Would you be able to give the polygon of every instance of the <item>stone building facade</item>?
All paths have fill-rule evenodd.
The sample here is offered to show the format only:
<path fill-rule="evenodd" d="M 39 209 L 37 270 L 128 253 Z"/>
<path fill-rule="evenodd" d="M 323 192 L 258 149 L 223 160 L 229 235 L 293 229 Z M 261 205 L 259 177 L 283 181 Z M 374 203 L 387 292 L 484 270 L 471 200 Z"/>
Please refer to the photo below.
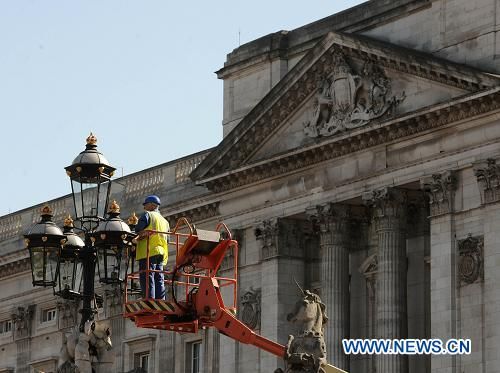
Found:
<path fill-rule="evenodd" d="M 161 212 L 173 221 L 184 215 L 208 230 L 222 220 L 234 231 L 240 243 L 239 268 L 240 317 L 262 335 L 285 344 L 291 328 L 284 317 L 299 296 L 294 281 L 321 294 L 330 316 L 326 328 L 329 362 L 351 372 L 388 373 L 500 372 L 500 270 L 500 76 L 499 48 L 500 2 L 488 0 L 373 0 L 297 29 L 270 34 L 233 50 L 217 74 L 224 82 L 223 139 L 217 147 L 121 178 L 114 184 L 113 197 L 121 203 L 123 217 L 137 209 L 144 195 L 156 193 L 166 202 Z M 21 239 L 23 231 L 37 219 L 40 205 L 0 217 L 0 372 L 55 371 L 63 331 L 71 328 L 78 318 L 77 305 L 56 299 L 49 290 L 32 288 L 29 265 Z M 271 372 L 282 363 L 272 355 L 231 340 L 209 329 L 193 336 L 139 329 L 121 317 L 121 296 L 112 288 L 99 288 L 105 301 L 97 316 L 111 320 L 116 357 L 115 372 L 125 372 L 147 362 L 149 372 L 192 373 L 194 359 L 201 361 L 203 373 Z M 367 355 L 344 356 L 339 342 L 343 338 L 471 338 L 472 353 L 468 355 L 375 356 Z M 69 196 L 50 201 L 58 223 L 72 207 Z"/>

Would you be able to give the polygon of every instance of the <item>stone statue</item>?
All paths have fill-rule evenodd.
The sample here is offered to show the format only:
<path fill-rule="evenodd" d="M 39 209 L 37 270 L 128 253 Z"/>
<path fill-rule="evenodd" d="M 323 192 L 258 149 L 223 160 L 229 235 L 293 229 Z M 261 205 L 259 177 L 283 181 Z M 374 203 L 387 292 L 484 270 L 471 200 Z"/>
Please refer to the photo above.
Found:
<path fill-rule="evenodd" d="M 328 319 L 325 310 L 325 306 L 318 295 L 313 293 L 308 290 L 303 290 L 299 287 L 302 293 L 302 297 L 296 304 L 292 313 L 288 314 L 287 320 L 295 324 L 299 327 L 299 332 L 296 336 L 290 335 L 286 347 L 285 359 L 286 367 L 285 373 L 326 373 L 323 367 L 327 364 L 326 355 L 326 346 L 324 340 L 323 327 Z"/>
<path fill-rule="evenodd" d="M 93 369 L 97 373 L 109 372 L 114 361 L 114 355 L 111 351 L 112 345 L 110 338 L 111 334 L 109 326 L 106 321 L 88 321 L 85 325 L 83 333 L 76 329 L 71 333 L 63 335 L 63 345 L 60 352 L 58 373 L 74 372 L 87 373 L 92 373 Z"/>

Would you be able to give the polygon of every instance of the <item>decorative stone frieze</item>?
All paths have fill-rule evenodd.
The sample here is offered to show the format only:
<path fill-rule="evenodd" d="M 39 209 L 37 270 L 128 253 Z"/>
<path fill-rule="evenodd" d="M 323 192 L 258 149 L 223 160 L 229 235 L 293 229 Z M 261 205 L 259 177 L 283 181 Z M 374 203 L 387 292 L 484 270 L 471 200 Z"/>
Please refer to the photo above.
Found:
<path fill-rule="evenodd" d="M 220 201 L 217 201 L 209 204 L 196 207 L 192 209 L 179 212 L 166 216 L 166 217 L 172 229 L 179 219 L 183 217 L 187 218 L 190 222 L 197 223 L 204 220 L 212 218 L 216 216 L 220 215 L 219 208 Z"/>
<path fill-rule="evenodd" d="M 391 84 L 383 69 L 371 60 L 365 60 L 364 65 L 359 75 L 354 72 L 347 59 L 340 51 L 332 55 L 331 63 L 334 67 L 332 72 L 321 80 L 318 85 L 310 120 L 304 123 L 304 133 L 308 136 L 313 138 L 331 136 L 337 133 L 363 126 L 372 120 L 381 117 L 395 108 L 405 97 L 403 92 L 398 96 L 391 96 Z"/>
<path fill-rule="evenodd" d="M 459 256 L 458 261 L 458 273 L 460 282 L 462 286 L 483 281 L 483 254 L 484 238 L 480 236 L 473 237 L 470 233 L 467 238 L 458 241 L 458 252 Z"/>
<path fill-rule="evenodd" d="M 28 306 L 20 306 L 16 308 L 11 316 L 15 326 L 15 334 L 14 332 L 15 339 L 19 339 L 29 337 L 31 333 L 31 322 L 33 318 L 35 311 L 35 305 L 30 305 Z"/>
<path fill-rule="evenodd" d="M 240 169 L 235 169 L 241 164 L 235 157 L 224 163 L 224 158 L 219 161 L 208 176 L 213 176 L 202 183 L 215 192 L 221 192 L 264 180 L 268 178 L 287 173 L 318 163 L 337 158 L 362 150 L 447 125 L 456 121 L 462 120 L 500 108 L 500 88 L 488 93 L 484 92 L 472 95 L 466 100 L 458 99 L 445 105 L 438 105 L 424 112 L 420 111 L 397 119 L 387 121 L 376 126 L 369 126 L 356 132 L 356 136 L 341 136 L 321 144 L 315 144 L 302 150 L 274 159 L 264 164 L 248 165 Z M 232 171 L 216 177 L 216 174 L 221 174 L 221 170 Z M 252 147 L 256 146 L 252 139 Z M 265 128 L 265 122 L 261 125 Z"/>
<path fill-rule="evenodd" d="M 473 167 L 474 167 L 474 173 L 477 179 L 480 189 L 481 198 L 482 204 L 494 203 L 500 201 L 500 165 L 497 165 L 495 159 L 490 158 L 485 161 L 475 163 Z"/>
<path fill-rule="evenodd" d="M 29 271 L 31 268 L 30 259 L 28 258 L 24 258 L 19 260 L 2 265 L 0 265 L 0 279 L 6 277 L 19 273 Z"/>
<path fill-rule="evenodd" d="M 241 321 L 253 330 L 257 330 L 260 329 L 261 307 L 261 288 L 255 289 L 252 287 L 242 294 L 240 299 L 241 307 Z"/>
<path fill-rule="evenodd" d="M 444 171 L 446 172 L 434 174 L 421 180 L 421 189 L 428 195 L 429 199 L 430 215 L 435 216 L 451 213 L 453 209 L 454 197 L 457 186 L 457 182 L 456 173 L 453 171 Z"/>

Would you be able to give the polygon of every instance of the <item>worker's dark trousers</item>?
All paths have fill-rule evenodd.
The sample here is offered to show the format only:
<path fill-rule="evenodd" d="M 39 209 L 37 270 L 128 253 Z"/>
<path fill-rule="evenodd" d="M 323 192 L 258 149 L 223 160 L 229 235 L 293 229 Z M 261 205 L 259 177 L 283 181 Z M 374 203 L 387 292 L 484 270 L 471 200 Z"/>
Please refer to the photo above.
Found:
<path fill-rule="evenodd" d="M 147 278 L 145 272 L 140 272 L 140 282 L 142 294 L 144 298 L 165 299 L 165 291 L 164 274 L 161 272 L 149 272 L 149 276 Z M 152 270 L 163 271 L 163 255 L 157 255 L 149 258 L 149 269 Z M 145 258 L 139 260 L 139 271 L 145 271 L 147 264 L 147 259 Z M 146 294 L 146 288 L 148 288 L 148 294 Z"/>

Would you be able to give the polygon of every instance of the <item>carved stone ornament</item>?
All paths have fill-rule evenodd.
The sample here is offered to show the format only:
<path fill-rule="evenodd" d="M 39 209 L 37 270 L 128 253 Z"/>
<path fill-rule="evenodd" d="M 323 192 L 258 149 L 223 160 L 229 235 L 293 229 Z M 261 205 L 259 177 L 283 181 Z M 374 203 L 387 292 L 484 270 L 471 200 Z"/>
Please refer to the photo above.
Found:
<path fill-rule="evenodd" d="M 251 288 L 241 296 L 241 321 L 253 330 L 260 329 L 261 303 L 261 290 Z"/>
<path fill-rule="evenodd" d="M 407 195 L 405 190 L 389 187 L 383 187 L 369 192 L 365 192 L 362 196 L 364 203 L 373 208 L 373 214 L 376 225 L 376 230 L 379 231 L 387 229 L 405 229 L 406 225 Z"/>
<path fill-rule="evenodd" d="M 261 251 L 261 259 L 267 259 L 278 255 L 278 246 L 277 242 L 278 232 L 278 219 L 272 219 L 270 220 L 264 220 L 261 225 L 256 228 L 254 233 L 257 240 L 260 241 L 262 246 Z"/>
<path fill-rule="evenodd" d="M 35 305 L 30 305 L 26 307 L 19 306 L 14 312 L 11 317 L 15 325 L 15 337 L 20 338 L 25 337 L 29 335 L 31 331 L 31 321 L 34 315 L 35 311 Z"/>
<path fill-rule="evenodd" d="M 474 237 L 470 234 L 466 239 L 458 241 L 459 260 L 458 261 L 458 271 L 461 283 L 466 284 L 470 284 L 481 281 L 483 277 L 483 249 L 484 241 L 482 236 Z"/>
<path fill-rule="evenodd" d="M 479 162 L 474 164 L 474 173 L 480 186 L 482 204 L 489 203 L 496 202 L 500 201 L 500 165 L 497 165 L 495 159 L 490 158 L 483 162 Z"/>
<path fill-rule="evenodd" d="M 421 188 L 428 196 L 431 216 L 435 216 L 450 213 L 453 206 L 453 202 L 454 192 L 457 186 L 457 181 L 455 173 L 452 171 L 445 171 L 447 172 L 433 174 L 432 176 L 426 178 L 421 181 Z"/>
<path fill-rule="evenodd" d="M 75 325 L 77 320 L 77 316 L 78 302 L 76 301 L 63 299 L 63 300 L 57 302 L 56 306 L 58 310 L 59 320 L 60 321 L 59 326 L 61 328 L 67 328 L 71 327 Z"/>
<path fill-rule="evenodd" d="M 380 117 L 392 110 L 406 97 L 403 91 L 399 97 L 391 96 L 391 83 L 382 69 L 371 61 L 366 61 L 359 76 L 355 73 L 341 52 L 332 55 L 331 63 L 334 67 L 330 74 L 322 80 L 318 82 L 316 95 L 310 121 L 304 122 L 304 131 L 306 135 L 313 138 L 330 136 L 340 132 L 364 126 L 370 121 Z"/>

